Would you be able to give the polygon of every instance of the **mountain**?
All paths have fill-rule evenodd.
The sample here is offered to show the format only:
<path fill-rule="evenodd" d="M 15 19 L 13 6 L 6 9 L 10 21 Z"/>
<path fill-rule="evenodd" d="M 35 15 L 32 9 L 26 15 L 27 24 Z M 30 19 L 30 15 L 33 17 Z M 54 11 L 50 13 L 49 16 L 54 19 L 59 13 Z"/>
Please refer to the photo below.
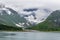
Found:
<path fill-rule="evenodd" d="M 18 27 L 23 27 L 30 26 L 28 24 L 30 23 L 28 22 L 27 21 L 24 17 L 19 16 L 21 15 L 19 14 L 17 14 L 19 13 L 11 8 L 7 7 L 4 6 L 6 5 L 0 5 L 0 24 L 9 26 Z"/>
<path fill-rule="evenodd" d="M 40 23 L 37 25 L 31 28 L 31 29 L 43 31 L 60 31 L 60 10 L 55 10 L 57 11 L 53 11 L 44 22 Z"/>
<path fill-rule="evenodd" d="M 49 16 L 52 11 L 51 9 L 45 8 L 25 8 L 21 11 L 20 15 L 24 17 L 27 21 L 34 25 L 35 25 L 42 22 Z"/>
<path fill-rule="evenodd" d="M 4 5 L 0 5 L 0 24 L 8 26 L 19 27 L 25 28 L 28 27 L 32 27 L 30 26 L 35 25 L 39 23 L 44 21 L 50 14 L 52 10 L 45 8 L 25 8 L 21 10 L 23 11 L 20 11 L 20 13 L 17 11 L 16 11 L 13 9 L 9 7 L 7 7 Z"/>

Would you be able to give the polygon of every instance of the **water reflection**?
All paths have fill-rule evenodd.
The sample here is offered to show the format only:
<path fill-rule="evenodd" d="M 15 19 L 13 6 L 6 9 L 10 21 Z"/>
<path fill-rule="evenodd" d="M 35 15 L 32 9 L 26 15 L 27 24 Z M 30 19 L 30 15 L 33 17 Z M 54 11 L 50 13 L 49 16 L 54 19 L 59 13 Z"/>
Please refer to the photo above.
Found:
<path fill-rule="evenodd" d="M 50 32 L 0 32 L 0 40 L 60 40 L 60 33 Z"/>
<path fill-rule="evenodd" d="M 0 38 L 6 38 L 6 36 L 13 36 L 17 34 L 12 33 L 0 32 Z"/>

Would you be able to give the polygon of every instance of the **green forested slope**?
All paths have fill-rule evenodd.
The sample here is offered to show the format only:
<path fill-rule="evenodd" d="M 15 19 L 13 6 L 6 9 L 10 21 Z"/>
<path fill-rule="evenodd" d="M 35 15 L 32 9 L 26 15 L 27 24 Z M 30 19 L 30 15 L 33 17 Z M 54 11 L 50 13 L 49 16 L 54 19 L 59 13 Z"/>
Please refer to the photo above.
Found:
<path fill-rule="evenodd" d="M 43 31 L 60 31 L 60 10 L 55 10 L 57 11 L 52 12 L 50 16 L 43 22 L 38 24 L 38 25 L 32 27 L 31 29 Z"/>
<path fill-rule="evenodd" d="M 0 31 L 22 31 L 22 28 L 18 27 L 14 27 L 5 25 L 0 24 Z"/>

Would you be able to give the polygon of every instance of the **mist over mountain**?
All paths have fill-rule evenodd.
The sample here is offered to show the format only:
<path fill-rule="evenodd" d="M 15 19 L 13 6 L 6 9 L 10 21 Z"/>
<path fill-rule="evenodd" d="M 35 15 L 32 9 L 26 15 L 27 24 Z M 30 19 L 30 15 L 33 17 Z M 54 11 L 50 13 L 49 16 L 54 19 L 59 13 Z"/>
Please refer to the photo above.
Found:
<path fill-rule="evenodd" d="M 44 22 L 40 23 L 37 25 L 31 28 L 35 30 L 46 31 L 60 31 L 60 10 L 55 10 L 57 11 L 53 11 Z"/>
<path fill-rule="evenodd" d="M 52 10 L 47 8 L 27 8 L 23 9 L 23 11 L 19 14 L 21 15 L 32 24 L 37 24 L 44 21 L 47 17 L 51 14 Z"/>
<path fill-rule="evenodd" d="M 15 27 L 13 26 L 17 27 L 15 26 L 19 27 L 23 27 L 30 26 L 27 24 L 29 24 L 25 18 L 20 16 L 20 14 L 17 14 L 19 13 L 11 8 L 7 7 L 4 7 L 6 6 L 1 4 L 0 7 L 0 24 L 7 25 L 7 26 L 11 26 Z"/>
<path fill-rule="evenodd" d="M 27 27 L 31 27 L 32 25 L 36 25 L 40 23 L 45 21 L 47 17 L 51 14 L 52 10 L 47 8 L 23 8 L 21 12 L 20 10 L 20 12 L 15 10 L 15 9 L 8 7 L 4 6 L 6 5 L 0 4 L 0 24 L 9 26 L 18 27 L 26 28 Z"/>

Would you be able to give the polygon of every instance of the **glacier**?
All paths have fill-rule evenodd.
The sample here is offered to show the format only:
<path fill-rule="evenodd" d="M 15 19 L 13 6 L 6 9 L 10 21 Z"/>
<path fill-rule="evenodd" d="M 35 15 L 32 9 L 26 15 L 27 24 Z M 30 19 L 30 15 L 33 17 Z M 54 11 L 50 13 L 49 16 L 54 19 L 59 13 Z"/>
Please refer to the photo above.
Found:
<path fill-rule="evenodd" d="M 20 12 L 21 15 L 32 24 L 37 24 L 44 21 L 47 17 L 51 14 L 52 10 L 47 8 L 37 8 L 37 9 L 38 10 L 34 10 L 32 9 L 36 9 L 36 8 L 26 8 L 21 11 L 23 12 Z M 26 9 L 26 10 L 25 11 L 25 9 Z"/>

